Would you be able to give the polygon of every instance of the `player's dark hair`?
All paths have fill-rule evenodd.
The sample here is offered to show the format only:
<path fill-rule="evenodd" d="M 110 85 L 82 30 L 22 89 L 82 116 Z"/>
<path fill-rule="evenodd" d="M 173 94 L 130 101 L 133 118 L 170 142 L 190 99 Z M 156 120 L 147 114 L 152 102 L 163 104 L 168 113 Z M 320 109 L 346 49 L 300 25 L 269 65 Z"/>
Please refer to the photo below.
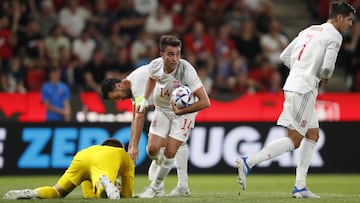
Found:
<path fill-rule="evenodd" d="M 164 35 L 162 36 L 161 37 L 159 43 L 159 47 L 161 52 L 163 52 L 164 51 L 166 46 L 179 47 L 181 48 L 182 46 L 182 44 L 180 40 L 176 37 L 172 35 Z"/>
<path fill-rule="evenodd" d="M 101 84 L 101 93 L 103 98 L 105 99 L 109 99 L 108 94 L 110 92 L 112 92 L 115 88 L 115 84 L 120 83 L 121 81 L 120 79 L 110 78 L 106 78 L 108 79 L 104 79 Z"/>
<path fill-rule="evenodd" d="M 355 14 L 356 12 L 356 10 L 349 4 L 345 2 L 341 1 L 334 1 L 336 2 L 332 2 L 329 9 L 329 18 L 337 18 L 335 17 L 339 15 L 344 16 L 349 16 L 351 14 Z"/>
<path fill-rule="evenodd" d="M 105 146 L 109 146 L 121 148 L 124 148 L 123 144 L 118 140 L 114 138 L 109 138 L 105 140 L 101 145 Z"/>

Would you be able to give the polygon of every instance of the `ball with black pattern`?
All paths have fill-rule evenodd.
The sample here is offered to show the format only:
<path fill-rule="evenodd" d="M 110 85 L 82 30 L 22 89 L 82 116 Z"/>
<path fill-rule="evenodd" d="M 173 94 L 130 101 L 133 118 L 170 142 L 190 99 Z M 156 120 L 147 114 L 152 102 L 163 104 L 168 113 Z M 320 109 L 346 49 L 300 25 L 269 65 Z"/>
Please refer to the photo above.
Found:
<path fill-rule="evenodd" d="M 177 108 L 184 108 L 190 106 L 194 101 L 193 95 L 191 89 L 188 87 L 184 85 L 180 85 L 180 86 L 173 90 L 171 100 L 172 98 L 172 101 Z"/>

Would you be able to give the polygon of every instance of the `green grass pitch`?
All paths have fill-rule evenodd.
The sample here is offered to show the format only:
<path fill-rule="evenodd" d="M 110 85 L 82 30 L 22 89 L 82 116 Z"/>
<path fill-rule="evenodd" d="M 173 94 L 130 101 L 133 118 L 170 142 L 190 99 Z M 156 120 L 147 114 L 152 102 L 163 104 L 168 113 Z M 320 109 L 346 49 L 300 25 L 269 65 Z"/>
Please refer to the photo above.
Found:
<path fill-rule="evenodd" d="M 269 174 L 251 174 L 248 178 L 246 191 L 240 191 L 237 181 L 237 177 L 235 173 L 232 175 L 213 174 L 211 175 L 199 175 L 189 174 L 189 181 L 191 192 L 191 197 L 173 198 L 162 197 L 164 198 L 142 199 L 135 198 L 129 199 L 121 199 L 120 202 L 131 202 L 136 203 L 140 202 L 153 203 L 162 203 L 199 202 L 203 203 L 216 202 L 220 203 L 225 202 L 240 202 L 259 203 L 270 202 L 275 203 L 286 202 L 313 202 L 320 203 L 325 202 L 329 203 L 338 202 L 347 202 L 351 203 L 360 202 L 360 174 L 309 174 L 307 182 L 309 188 L 314 192 L 321 196 L 321 199 L 292 199 L 290 193 L 292 189 L 294 181 L 294 174 L 277 175 Z M 34 188 L 38 186 L 48 185 L 52 186 L 60 176 L 0 176 L 0 193 L 1 197 L 0 202 L 14 202 L 1 200 L 3 196 L 8 190 L 15 189 Z M 98 200 L 85 200 L 81 198 L 81 191 L 79 186 L 64 199 L 50 200 L 18 200 L 17 202 L 98 202 L 115 202 L 107 199 Z M 149 183 L 146 176 L 136 174 L 134 192 L 137 193 L 141 192 Z M 165 185 L 165 190 L 167 194 L 175 186 L 177 180 L 176 175 L 172 174 L 166 178 Z"/>

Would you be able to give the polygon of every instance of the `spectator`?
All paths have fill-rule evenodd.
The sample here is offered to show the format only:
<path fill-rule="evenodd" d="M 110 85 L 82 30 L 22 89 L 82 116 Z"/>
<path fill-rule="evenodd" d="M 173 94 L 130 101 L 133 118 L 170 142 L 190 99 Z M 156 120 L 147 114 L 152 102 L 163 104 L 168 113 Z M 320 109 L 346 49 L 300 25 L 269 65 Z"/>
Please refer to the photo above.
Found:
<path fill-rule="evenodd" d="M 45 48 L 47 57 L 53 65 L 54 64 L 59 64 L 60 53 L 61 49 L 66 49 L 70 50 L 71 48 L 71 44 L 70 40 L 64 33 L 64 28 L 59 24 L 57 24 L 51 29 L 50 34 L 45 39 Z"/>
<path fill-rule="evenodd" d="M 87 91 L 91 90 L 87 87 L 84 76 L 86 71 L 86 63 L 81 62 L 79 58 L 75 57 L 74 57 L 72 61 L 72 75 L 73 81 L 72 90 L 76 92 Z"/>
<path fill-rule="evenodd" d="M 270 89 L 271 79 L 273 75 L 277 70 L 273 63 L 266 57 L 262 57 L 259 67 L 256 68 L 250 71 L 249 72 L 249 79 L 253 81 L 252 82 L 257 92 L 266 91 Z"/>
<path fill-rule="evenodd" d="M 78 0 L 67 0 L 66 5 L 66 6 L 61 9 L 59 13 L 59 19 L 60 23 L 65 29 L 65 33 L 72 39 L 73 39 L 79 36 L 83 31 L 85 29 L 87 20 L 90 18 L 90 14 L 88 10 L 87 10 L 81 6 L 79 4 Z"/>
<path fill-rule="evenodd" d="M 30 60 L 40 59 L 44 59 L 45 57 L 44 37 L 41 34 L 39 29 L 39 25 L 35 20 L 31 19 L 27 23 L 25 32 L 20 32 L 18 37 L 20 50 L 23 55 Z"/>
<path fill-rule="evenodd" d="M 34 58 L 36 59 L 29 60 L 31 59 L 26 59 L 24 60 L 24 64 L 26 71 L 26 79 L 25 84 L 28 91 L 40 91 L 42 86 L 46 81 L 46 72 L 45 67 L 47 64 L 46 65 L 46 61 L 39 59 Z"/>
<path fill-rule="evenodd" d="M 30 14 L 25 3 L 22 1 L 5 1 L 3 4 L 4 8 L 3 12 L 7 15 L 11 17 L 12 27 L 12 32 L 15 33 L 19 31 L 20 32 L 25 32 L 26 27 L 28 23 L 29 19 L 33 19 Z"/>
<path fill-rule="evenodd" d="M 280 55 L 283 49 L 287 46 L 288 42 L 288 38 L 283 34 L 281 33 L 281 29 L 280 24 L 277 19 L 272 19 L 269 26 L 269 32 L 261 35 L 260 38 L 260 43 L 262 51 L 263 54 L 274 64 L 279 68 L 282 63 L 280 59 Z"/>
<path fill-rule="evenodd" d="M 278 71 L 274 71 L 270 78 L 269 87 L 268 85 L 267 92 L 274 93 L 283 93 L 282 86 L 282 80 L 283 80 L 281 75 Z"/>
<path fill-rule="evenodd" d="M 192 4 L 187 4 L 182 6 L 182 5 L 178 3 L 179 4 L 174 4 L 172 11 L 173 21 L 173 26 L 174 30 L 173 31 L 176 35 L 181 36 L 185 35 L 187 32 L 191 30 L 191 28 L 195 23 L 195 22 L 199 20 L 197 13 L 196 7 Z"/>
<path fill-rule="evenodd" d="M 247 74 L 248 68 L 244 57 L 240 56 L 237 51 L 233 51 L 230 58 L 225 58 L 223 57 L 217 58 L 215 66 L 214 77 L 215 78 L 214 85 L 214 90 L 218 93 L 240 93 L 247 92 L 247 88 L 244 88 L 244 84 L 247 83 Z"/>
<path fill-rule="evenodd" d="M 209 57 L 214 55 L 215 51 L 213 40 L 206 32 L 204 24 L 200 21 L 196 21 L 193 25 L 191 32 L 185 35 L 183 40 L 184 42 L 184 51 L 185 55 L 193 54 L 200 59 L 205 59 Z"/>
<path fill-rule="evenodd" d="M 124 79 L 134 68 L 134 66 L 131 62 L 131 61 L 128 48 L 119 48 L 117 51 L 116 61 L 115 62 L 111 67 L 111 73 L 116 76 L 116 78 L 120 79 Z M 101 82 L 100 80 L 100 82 L 99 85 Z"/>
<path fill-rule="evenodd" d="M 110 36 L 108 35 L 104 35 L 103 32 L 100 31 L 93 26 L 90 26 L 88 30 L 89 30 L 89 34 L 94 41 L 95 39 L 96 45 L 96 49 L 100 50 L 103 54 L 109 57 L 111 57 L 112 56 L 107 54 L 114 54 L 110 52 L 114 51 L 113 50 L 112 46 L 116 46 L 116 44 L 112 45 L 111 43 L 110 45 Z M 108 61 L 114 60 L 109 58 L 109 59 L 105 60 Z M 115 56 L 113 55 L 112 55 L 113 57 Z"/>
<path fill-rule="evenodd" d="M 81 61 L 79 62 L 85 64 L 88 63 L 91 59 L 91 57 L 96 47 L 96 41 L 90 36 L 89 29 L 84 29 L 86 30 L 83 30 L 80 36 L 73 41 L 73 48 L 72 46 L 73 54 Z"/>
<path fill-rule="evenodd" d="M 246 20 L 243 24 L 240 30 L 240 34 L 234 37 L 235 45 L 236 43 L 236 48 L 240 55 L 244 56 L 246 58 L 248 65 L 250 69 L 255 67 L 256 63 L 259 59 L 261 54 L 260 40 L 257 34 L 255 29 L 254 22 L 251 20 Z"/>
<path fill-rule="evenodd" d="M 5 73 L 1 78 L 2 86 L 4 91 L 8 92 L 13 93 L 13 92 L 24 93 L 27 91 L 25 87 L 25 78 L 24 67 L 22 67 L 21 62 L 19 57 L 13 57 L 10 59 L 10 63 L 8 68 L 9 70 L 5 72 Z"/>
<path fill-rule="evenodd" d="M 155 13 L 158 8 L 159 2 L 158 4 L 158 0 L 132 0 L 130 1 L 134 1 L 134 7 L 137 12 L 142 15 L 146 16 L 150 14 Z"/>
<path fill-rule="evenodd" d="M 71 121 L 71 108 L 70 101 L 71 97 L 69 87 L 64 83 L 60 81 L 61 75 L 60 69 L 52 67 L 49 71 L 49 80 L 45 83 L 43 85 L 41 89 L 41 97 L 47 109 L 46 114 L 46 121 Z"/>
<path fill-rule="evenodd" d="M 12 31 L 10 25 L 10 20 L 8 16 L 6 15 L 1 15 L 0 18 L 0 74 L 2 69 L 5 69 L 8 65 L 10 59 L 13 55 L 13 49 L 16 45 L 17 41 L 16 37 Z"/>
<path fill-rule="evenodd" d="M 215 57 L 220 58 L 231 60 L 231 57 L 232 53 L 235 49 L 235 44 L 234 40 L 230 37 L 231 32 L 231 28 L 229 25 L 225 24 L 220 27 L 216 38 L 214 42 L 215 46 Z"/>
<path fill-rule="evenodd" d="M 243 94 L 248 93 L 252 93 L 255 91 L 248 77 L 248 65 L 246 59 L 246 58 L 241 55 L 236 51 L 235 50 L 232 54 L 232 64 L 231 66 L 233 74 L 230 79 L 229 88 L 230 89 L 232 93 L 239 93 Z"/>
<path fill-rule="evenodd" d="M 135 64 L 136 67 L 138 67 L 142 64 L 146 64 L 147 60 L 147 52 L 148 54 L 150 48 L 154 46 L 157 46 L 156 41 L 153 39 L 151 34 L 143 30 L 140 34 L 139 32 L 139 37 L 132 43 L 131 50 L 130 54 L 132 63 Z"/>
<path fill-rule="evenodd" d="M 216 29 L 222 25 L 224 23 L 222 18 L 218 16 L 224 16 L 224 11 L 216 2 L 216 0 L 211 0 L 208 5 L 206 9 L 201 14 L 201 21 L 205 24 L 208 29 Z"/>
<path fill-rule="evenodd" d="M 40 27 L 40 32 L 42 36 L 46 36 L 49 35 L 52 28 L 56 26 L 59 22 L 58 16 L 51 0 L 45 0 L 41 1 L 40 6 L 40 10 L 38 10 L 35 4 L 34 0 L 30 0 L 29 2 L 32 14 L 32 15 Z"/>
<path fill-rule="evenodd" d="M 264 34 L 269 32 L 269 26 L 273 18 L 275 18 L 274 10 L 274 6 L 272 2 L 270 1 L 261 1 L 260 4 L 260 6 L 257 12 L 255 13 L 254 13 L 256 28 L 259 33 Z"/>
<path fill-rule="evenodd" d="M 173 27 L 173 23 L 171 15 L 168 14 L 167 11 L 164 6 L 160 5 L 159 5 L 158 9 L 153 13 L 148 16 L 145 21 L 144 27 L 147 32 L 152 34 L 157 40 L 161 35 L 170 33 L 172 31 Z"/>
<path fill-rule="evenodd" d="M 104 55 L 100 50 L 96 49 L 93 53 L 90 61 L 86 64 L 85 69 L 84 78 L 86 86 L 86 90 L 93 91 L 100 93 L 100 86 L 101 82 L 105 79 L 105 75 L 108 70 L 108 65 L 106 64 Z"/>
<path fill-rule="evenodd" d="M 360 91 L 359 79 L 360 79 L 359 75 L 360 73 L 360 20 L 356 20 L 351 28 L 351 32 L 346 34 L 344 37 L 343 43 L 339 53 L 339 57 L 341 56 L 340 60 L 338 60 L 338 64 L 339 62 L 345 69 L 346 84 L 348 89 L 352 91 Z"/>
<path fill-rule="evenodd" d="M 74 88 L 75 83 L 74 78 L 74 69 L 75 63 L 72 57 L 72 54 L 71 49 L 66 48 L 64 47 L 60 47 L 59 50 L 59 56 L 58 65 L 61 71 L 61 80 L 70 86 L 72 90 L 76 88 Z"/>
<path fill-rule="evenodd" d="M 106 57 L 109 64 L 114 63 L 116 59 L 116 55 L 118 48 L 121 48 L 126 47 L 125 40 L 119 36 L 119 35 L 116 29 L 114 29 L 107 38 L 109 39 L 107 40 L 110 47 L 109 48 L 107 51 L 103 51 L 106 55 L 108 57 Z"/>
<path fill-rule="evenodd" d="M 116 20 L 118 24 L 120 27 L 120 35 L 129 43 L 133 42 L 138 36 L 139 31 L 143 28 L 145 17 L 135 10 L 134 4 L 133 0 L 123 0 L 120 5 L 122 6 L 120 8 L 116 14 Z"/>
<path fill-rule="evenodd" d="M 236 0 L 232 2 L 231 7 L 230 7 L 228 12 L 226 12 L 223 16 L 223 23 L 231 26 L 232 36 L 239 36 L 241 33 L 241 28 L 244 22 L 248 20 L 251 20 L 251 15 L 249 10 L 246 4 L 245 4 L 244 0 Z"/>
<path fill-rule="evenodd" d="M 95 0 L 92 12 L 92 14 L 89 18 L 90 27 L 91 26 L 93 26 L 97 31 L 101 32 L 102 35 L 107 36 L 109 35 L 111 28 L 111 24 L 114 23 L 115 17 L 114 13 L 110 10 L 109 9 L 106 1 L 102 0 Z"/>
<path fill-rule="evenodd" d="M 206 91 L 209 95 L 212 93 L 213 89 L 213 80 L 210 75 L 207 65 L 208 65 L 206 61 L 198 60 L 196 64 L 197 64 L 196 67 L 197 72 L 202 83 L 203 84 Z"/>

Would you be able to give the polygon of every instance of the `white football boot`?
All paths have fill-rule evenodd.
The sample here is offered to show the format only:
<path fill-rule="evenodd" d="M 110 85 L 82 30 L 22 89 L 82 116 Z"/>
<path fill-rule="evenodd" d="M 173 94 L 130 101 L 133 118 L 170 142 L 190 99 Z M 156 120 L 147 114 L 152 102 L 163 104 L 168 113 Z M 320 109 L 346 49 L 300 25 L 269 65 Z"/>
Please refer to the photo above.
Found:
<path fill-rule="evenodd" d="M 189 194 L 191 194 L 189 189 L 187 188 L 186 188 L 177 187 L 173 189 L 170 193 L 165 196 L 170 197 L 187 197 L 191 195 Z"/>
<path fill-rule="evenodd" d="M 313 193 L 305 187 L 301 189 L 299 189 L 296 187 L 295 186 L 292 192 L 292 197 L 297 198 L 319 198 L 321 197 Z"/>
<path fill-rule="evenodd" d="M 3 199 L 8 200 L 25 199 L 33 199 L 37 197 L 37 192 L 35 190 L 29 189 L 25 189 L 21 190 L 11 190 L 6 193 L 3 198 Z"/>
<path fill-rule="evenodd" d="M 246 190 L 246 178 L 249 173 L 251 169 L 246 163 L 247 157 L 241 157 L 236 160 L 238 171 L 238 183 L 239 183 L 242 190 Z"/>
<path fill-rule="evenodd" d="M 103 186 L 109 200 L 110 199 L 120 199 L 120 193 L 117 187 L 113 184 L 112 183 L 106 175 L 102 175 L 100 178 L 100 182 Z"/>
<path fill-rule="evenodd" d="M 144 191 L 144 192 L 141 193 L 134 196 L 134 197 L 139 198 L 147 198 L 162 197 L 166 194 L 165 193 L 163 186 L 162 188 L 158 188 L 158 189 L 151 186 L 147 187 Z"/>

